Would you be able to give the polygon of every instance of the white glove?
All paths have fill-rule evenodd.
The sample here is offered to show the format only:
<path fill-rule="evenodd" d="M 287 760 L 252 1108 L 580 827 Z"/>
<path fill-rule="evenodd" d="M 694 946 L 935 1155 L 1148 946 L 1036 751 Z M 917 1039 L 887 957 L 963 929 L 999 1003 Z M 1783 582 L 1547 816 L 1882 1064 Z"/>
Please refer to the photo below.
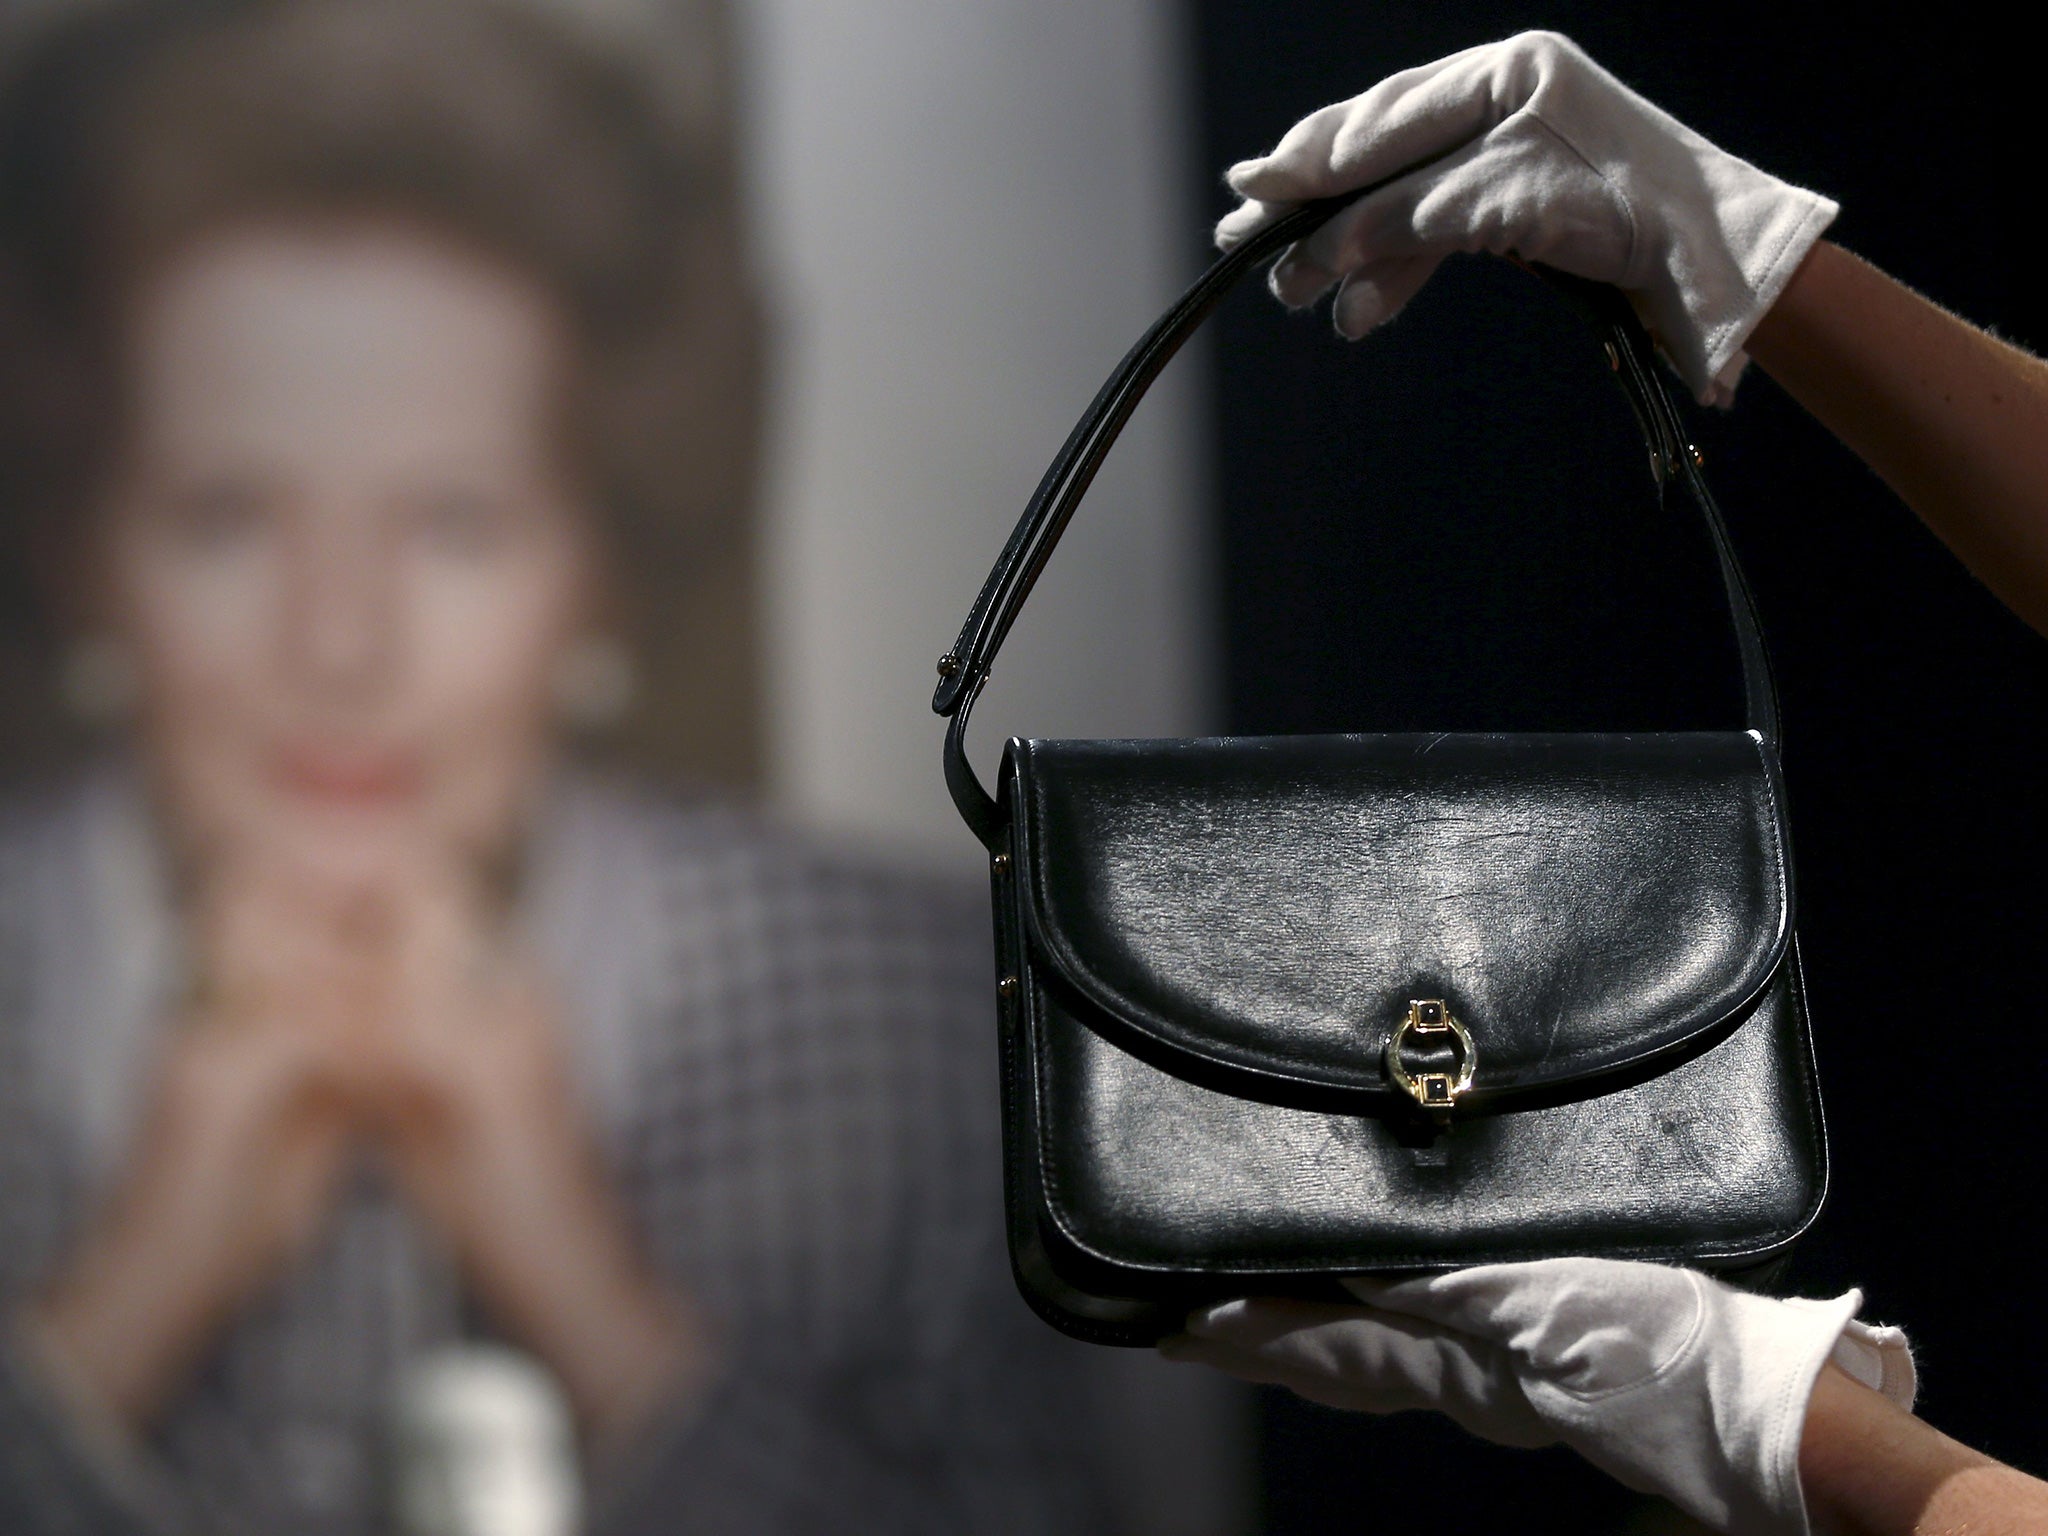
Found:
<path fill-rule="evenodd" d="M 1280 1384 L 1325 1405 L 1376 1413 L 1437 1408 L 1483 1438 L 1524 1448 L 1562 1442 L 1631 1488 L 1659 1494 L 1719 1531 L 1801 1536 L 1808 1531 L 1796 1461 L 1813 1383 L 1828 1361 L 1909 1409 L 1916 1379 L 1903 1333 L 1856 1322 L 1860 1291 L 1828 1301 L 1775 1300 L 1738 1291 L 1694 1271 L 1642 1263 L 1570 1258 L 1484 1267 L 1397 1282 L 1351 1281 L 1367 1308 L 1278 1300 L 1231 1301 L 1193 1314 L 1186 1335 L 1160 1346 L 1169 1358 L 1208 1364 L 1249 1380 Z"/>
<path fill-rule="evenodd" d="M 1233 166 L 1227 181 L 1247 201 L 1217 225 L 1216 241 L 1227 250 L 1295 202 L 1348 192 L 1417 166 L 1416 171 L 1360 202 L 1284 255 L 1271 276 L 1276 296 L 1299 308 L 1342 279 L 1334 315 L 1340 332 L 1354 339 L 1396 314 L 1452 251 L 1508 252 L 1620 288 L 1630 296 L 1685 382 L 1704 403 L 1728 403 L 1747 358 L 1742 346 L 1839 209 L 1833 201 L 1789 185 L 1726 153 L 1622 85 L 1564 36 L 1532 31 L 1397 74 L 1350 101 L 1326 107 L 1295 125 L 1271 154 Z"/>

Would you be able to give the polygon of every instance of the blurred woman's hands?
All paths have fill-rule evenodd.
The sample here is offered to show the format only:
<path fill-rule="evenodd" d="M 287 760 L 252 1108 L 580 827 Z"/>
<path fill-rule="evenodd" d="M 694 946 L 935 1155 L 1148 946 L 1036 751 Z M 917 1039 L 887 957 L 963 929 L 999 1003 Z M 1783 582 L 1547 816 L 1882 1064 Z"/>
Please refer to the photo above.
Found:
<path fill-rule="evenodd" d="M 616 1439 L 711 1368 L 709 1338 L 687 1302 L 642 1262 L 627 1214 L 605 1175 L 561 1055 L 553 1005 L 533 966 L 496 939 L 486 901 L 451 859 L 340 880 L 275 869 L 239 870 L 210 882 L 197 926 L 199 983 L 188 1018 L 172 1033 L 145 1130 L 98 1223 L 31 1313 L 44 1350 L 104 1410 L 130 1429 L 145 1427 L 213 1337 L 251 1297 L 313 1244 L 353 1152 L 380 1155 L 503 1325 L 556 1371 L 594 1439 Z"/>
<path fill-rule="evenodd" d="M 192 1006 L 170 1036 L 143 1129 L 96 1225 L 31 1313 L 44 1347 L 104 1411 L 132 1430 L 146 1424 L 214 1333 L 252 1295 L 312 1242 L 344 1167 L 366 1068 L 355 1025 L 374 984 L 355 932 L 361 917 L 344 895 L 272 867 L 226 871 L 202 894 L 195 933 L 199 977 Z"/>
<path fill-rule="evenodd" d="M 378 1131 L 404 1190 L 450 1242 L 479 1296 L 510 1331 L 557 1371 L 589 1434 L 600 1441 L 623 1436 L 655 1406 L 701 1379 L 711 1367 L 709 1336 L 686 1299 L 644 1263 L 626 1210 L 607 1179 L 561 1054 L 553 1001 L 531 962 L 494 939 L 479 893 L 445 866 L 413 869 L 391 890 L 390 1004 L 379 1019 Z"/>

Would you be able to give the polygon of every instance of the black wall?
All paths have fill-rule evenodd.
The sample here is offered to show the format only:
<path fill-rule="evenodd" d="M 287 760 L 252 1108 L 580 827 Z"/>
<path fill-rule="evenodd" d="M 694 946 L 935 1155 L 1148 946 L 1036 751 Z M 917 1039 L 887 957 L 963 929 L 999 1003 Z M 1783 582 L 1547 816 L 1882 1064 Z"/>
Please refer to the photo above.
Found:
<path fill-rule="evenodd" d="M 2037 979 L 2048 646 L 2008 616 L 1877 481 L 1755 370 L 1731 413 L 1695 412 L 1708 467 L 1759 593 L 1783 688 L 1803 942 L 1835 1159 L 1832 1201 L 1791 1279 L 1810 1294 L 1863 1284 L 1872 1315 L 1910 1326 L 1924 1365 L 1923 1413 L 1943 1427 L 2037 1472 L 2048 1472 L 2048 1348 L 2034 1326 L 2034 1251 L 2044 1233 L 2040 1105 L 2048 1032 Z M 1230 722 L 1238 731 L 1495 726 L 1570 728 L 1735 723 L 1733 660 L 1695 530 L 1655 511 L 1626 413 L 1589 342 L 1531 280 L 1494 262 L 1458 260 L 1393 327 L 1355 348 L 1333 339 L 1325 313 L 1287 318 L 1260 292 L 1236 295 L 1217 323 L 1216 409 Z M 2041 177 L 2022 51 L 1959 7 L 1891 12 L 1753 4 L 1641 5 L 1198 0 L 1207 165 L 1215 169 L 1268 147 L 1296 116 L 1404 66 L 1532 25 L 1567 30 L 1624 79 L 1729 149 L 1842 200 L 1836 238 L 1972 319 L 2039 347 L 2043 262 L 2018 220 Z M 1657 1517 L 1560 1456 L 1485 1450 L 1424 1420 L 1352 1420 L 1275 1397 L 1267 1404 L 1267 1490 L 1271 1530 L 1652 1529 Z M 1232 200 L 1211 178 L 1203 206 L 1220 213 Z"/>

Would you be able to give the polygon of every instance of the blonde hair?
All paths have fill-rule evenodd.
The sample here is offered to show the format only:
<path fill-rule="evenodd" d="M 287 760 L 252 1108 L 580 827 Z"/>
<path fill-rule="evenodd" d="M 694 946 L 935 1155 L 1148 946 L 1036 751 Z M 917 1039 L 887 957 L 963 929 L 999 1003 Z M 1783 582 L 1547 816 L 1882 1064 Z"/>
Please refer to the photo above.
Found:
<path fill-rule="evenodd" d="M 572 458 L 619 549 L 628 620 L 656 685 L 624 744 L 647 766 L 745 782 L 757 766 L 748 542 L 759 402 L 759 331 L 724 113 L 662 95 L 663 79 L 532 0 L 102 0 L 70 6 L 27 29 L 0 79 L 0 512 L 9 532 L 7 609 L 33 616 L 16 630 L 0 688 L 23 689 L 55 639 L 50 612 L 25 574 L 79 526 L 122 433 L 121 303 L 137 276 L 181 242 L 230 220 L 272 216 L 393 215 L 429 225 L 540 281 L 572 326 L 578 363 L 565 424 Z"/>

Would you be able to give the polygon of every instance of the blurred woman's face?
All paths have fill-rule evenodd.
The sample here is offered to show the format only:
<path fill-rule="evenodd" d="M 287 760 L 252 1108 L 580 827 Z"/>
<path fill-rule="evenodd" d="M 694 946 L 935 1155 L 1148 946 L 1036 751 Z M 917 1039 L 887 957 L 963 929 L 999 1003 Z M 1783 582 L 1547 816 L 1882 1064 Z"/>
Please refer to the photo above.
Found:
<path fill-rule="evenodd" d="M 588 617 L 592 583 L 591 522 L 563 475 L 556 418 L 568 364 L 562 321 L 540 286 L 416 229 L 377 223 L 343 227 L 238 226 L 196 242 L 158 268 L 137 294 L 128 334 L 131 428 L 100 526 L 95 588 L 105 625 L 133 651 L 140 685 L 140 739 L 159 795 L 184 843 L 201 851 L 255 851 L 353 871 L 400 853 L 488 854 L 506 842 L 543 771 L 551 732 L 551 681 L 564 647 Z"/>

